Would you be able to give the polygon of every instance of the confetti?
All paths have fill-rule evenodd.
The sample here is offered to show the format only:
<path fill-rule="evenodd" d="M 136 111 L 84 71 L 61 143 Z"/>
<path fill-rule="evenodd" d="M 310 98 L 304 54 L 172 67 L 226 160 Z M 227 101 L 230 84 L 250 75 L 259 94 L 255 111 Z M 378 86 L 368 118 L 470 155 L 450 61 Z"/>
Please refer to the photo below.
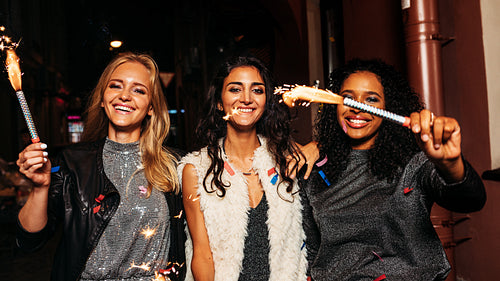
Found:
<path fill-rule="evenodd" d="M 318 173 L 319 173 L 319 174 L 327 185 L 328 186 L 332 185 L 331 184 L 327 178 L 325 174 L 321 169 Z"/>
<path fill-rule="evenodd" d="M 404 194 L 406 194 L 410 193 L 413 189 L 414 188 L 406 187 L 404 189 Z"/>
<path fill-rule="evenodd" d="M 328 158 L 326 155 L 325 158 L 318 162 L 316 164 L 317 167 L 320 167 L 327 163 L 328 159 Z"/>
<path fill-rule="evenodd" d="M 147 189 L 147 188 L 141 185 L 142 186 L 138 186 L 138 188 L 141 194 L 146 194 L 148 190 Z"/>
<path fill-rule="evenodd" d="M 234 171 L 231 167 L 227 161 L 224 162 L 224 167 L 228 173 L 232 176 L 236 173 Z"/>

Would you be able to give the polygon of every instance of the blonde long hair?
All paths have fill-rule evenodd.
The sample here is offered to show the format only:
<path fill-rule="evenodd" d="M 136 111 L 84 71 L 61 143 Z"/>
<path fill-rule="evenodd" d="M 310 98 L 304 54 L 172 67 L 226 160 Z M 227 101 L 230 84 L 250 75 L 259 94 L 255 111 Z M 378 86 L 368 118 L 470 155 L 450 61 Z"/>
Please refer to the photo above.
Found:
<path fill-rule="evenodd" d="M 138 62 L 145 66 L 149 71 L 152 88 L 151 95 L 151 106 L 153 110 L 153 115 L 145 117 L 141 126 L 140 147 L 141 156 L 146 178 L 148 182 L 148 194 L 150 194 L 153 187 L 164 192 L 179 192 L 180 188 L 176 170 L 176 157 L 167 149 L 163 146 L 163 142 L 166 138 L 169 132 L 170 122 L 167 105 L 160 81 L 158 67 L 156 63 L 149 55 L 128 52 L 120 54 L 109 63 L 101 75 L 97 85 L 93 91 L 89 100 L 86 112 L 84 131 L 82 137 L 82 141 L 97 141 L 107 136 L 109 120 L 101 104 L 105 90 L 112 74 L 116 68 L 125 63 L 130 62 Z"/>

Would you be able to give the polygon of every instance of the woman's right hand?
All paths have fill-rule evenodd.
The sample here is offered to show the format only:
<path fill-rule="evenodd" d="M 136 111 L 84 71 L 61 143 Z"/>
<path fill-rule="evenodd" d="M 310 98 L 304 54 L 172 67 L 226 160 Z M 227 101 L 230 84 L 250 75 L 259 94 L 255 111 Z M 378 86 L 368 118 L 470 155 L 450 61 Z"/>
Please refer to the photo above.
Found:
<path fill-rule="evenodd" d="M 47 147 L 47 145 L 43 143 L 35 143 L 28 146 L 20 153 L 19 152 L 19 157 L 16 163 L 19 167 L 19 171 L 23 174 L 33 182 L 35 188 L 39 188 L 41 187 L 48 188 L 50 184 L 51 161 L 48 158 L 48 153 L 44 151 Z"/>

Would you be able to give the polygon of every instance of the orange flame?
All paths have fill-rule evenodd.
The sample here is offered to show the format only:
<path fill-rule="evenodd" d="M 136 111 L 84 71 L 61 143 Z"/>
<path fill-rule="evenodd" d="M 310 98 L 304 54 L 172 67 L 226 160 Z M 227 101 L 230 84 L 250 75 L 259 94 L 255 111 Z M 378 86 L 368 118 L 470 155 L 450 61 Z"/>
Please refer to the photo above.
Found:
<path fill-rule="evenodd" d="M 11 84 L 15 91 L 20 91 L 21 89 L 21 73 L 19 63 L 19 59 L 14 50 L 10 49 L 7 49 L 6 52 L 7 55 L 6 60 L 6 67 Z"/>

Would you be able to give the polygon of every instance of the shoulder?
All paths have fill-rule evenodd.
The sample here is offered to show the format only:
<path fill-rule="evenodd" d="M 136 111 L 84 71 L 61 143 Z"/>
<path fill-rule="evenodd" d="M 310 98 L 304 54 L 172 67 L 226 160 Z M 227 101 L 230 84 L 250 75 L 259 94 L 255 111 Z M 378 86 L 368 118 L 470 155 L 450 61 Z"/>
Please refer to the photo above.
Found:
<path fill-rule="evenodd" d="M 209 164 L 210 166 L 210 159 L 207 152 L 207 147 L 204 148 L 200 150 L 188 153 L 181 158 L 177 167 L 178 174 L 180 181 L 182 181 L 184 169 L 188 163 L 189 164 L 192 165 L 193 171 L 198 171 L 198 169 L 202 169 L 202 167 L 207 167 L 207 169 Z"/>
<path fill-rule="evenodd" d="M 194 165 L 199 163 L 201 161 L 206 158 L 208 158 L 208 149 L 209 148 L 205 147 L 200 150 L 191 152 L 184 155 L 183 156 L 180 160 L 180 163 L 185 164 L 189 163 Z"/>

